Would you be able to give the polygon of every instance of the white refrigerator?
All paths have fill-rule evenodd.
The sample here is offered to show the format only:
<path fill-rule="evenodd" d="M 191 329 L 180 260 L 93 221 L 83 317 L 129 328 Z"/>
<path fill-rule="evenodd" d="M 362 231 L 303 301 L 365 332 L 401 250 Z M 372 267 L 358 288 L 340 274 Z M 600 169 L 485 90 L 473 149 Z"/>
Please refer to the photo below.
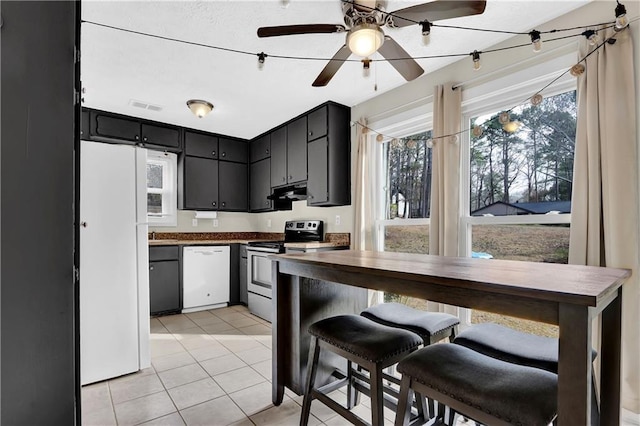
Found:
<path fill-rule="evenodd" d="M 80 339 L 81 384 L 87 384 L 131 373 L 150 366 L 149 327 L 148 225 L 147 220 L 146 168 L 146 150 L 138 147 L 81 141 L 80 154 Z"/>

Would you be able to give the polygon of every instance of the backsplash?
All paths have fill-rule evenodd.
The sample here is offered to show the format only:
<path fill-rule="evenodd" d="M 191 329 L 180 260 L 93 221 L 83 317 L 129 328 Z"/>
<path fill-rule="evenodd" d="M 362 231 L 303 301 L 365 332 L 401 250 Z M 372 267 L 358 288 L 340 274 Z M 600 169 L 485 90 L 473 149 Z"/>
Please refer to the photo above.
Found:
<path fill-rule="evenodd" d="M 284 233 L 254 232 L 150 232 L 148 236 L 149 240 L 193 240 L 191 241 L 204 240 L 212 241 L 221 240 L 244 240 L 248 241 L 255 240 L 270 240 L 279 241 L 284 239 Z M 350 233 L 325 233 L 325 242 L 341 243 L 344 245 L 350 245 Z"/>

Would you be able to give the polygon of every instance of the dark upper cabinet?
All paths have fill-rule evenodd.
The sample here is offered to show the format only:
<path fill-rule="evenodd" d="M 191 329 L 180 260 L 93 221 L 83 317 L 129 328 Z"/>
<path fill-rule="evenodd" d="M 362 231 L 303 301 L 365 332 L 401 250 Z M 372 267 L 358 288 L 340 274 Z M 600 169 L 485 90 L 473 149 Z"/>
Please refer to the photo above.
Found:
<path fill-rule="evenodd" d="M 250 146 L 250 162 L 252 163 L 267 158 L 271 157 L 271 134 L 269 133 L 255 140 L 251 141 Z"/>
<path fill-rule="evenodd" d="M 80 135 L 81 139 L 89 139 L 90 125 L 90 114 L 89 110 L 82 109 L 81 116 Z"/>
<path fill-rule="evenodd" d="M 213 159 L 218 159 L 218 137 L 204 134 L 187 131 L 185 131 L 185 147 L 184 151 L 185 155 Z"/>
<path fill-rule="evenodd" d="M 145 121 L 135 118 L 94 110 L 89 110 L 89 134 L 82 133 L 82 136 L 86 139 L 94 140 L 104 142 L 137 144 L 151 148 L 165 149 L 169 151 L 178 152 L 182 150 L 181 137 L 181 131 L 178 127 Z"/>
<path fill-rule="evenodd" d="M 219 159 L 221 160 L 245 163 L 246 165 L 247 159 L 247 142 L 243 140 L 219 137 Z"/>
<path fill-rule="evenodd" d="M 250 164 L 250 198 L 249 211 L 260 211 L 271 210 L 273 206 L 273 202 L 267 198 L 271 193 L 270 179 L 271 173 L 271 158 L 266 158 Z"/>
<path fill-rule="evenodd" d="M 350 204 L 351 188 L 350 180 L 351 172 L 350 109 L 339 104 L 330 103 L 320 108 L 325 111 L 326 120 L 325 124 L 326 130 L 326 136 L 312 140 L 308 144 L 308 167 L 307 191 L 308 197 L 307 202 L 308 206 L 337 206 Z M 321 109 L 310 112 L 310 116 Z"/>
<path fill-rule="evenodd" d="M 310 205 L 325 203 L 328 201 L 328 142 L 326 137 L 314 140 L 308 144 L 308 151 L 309 161 L 308 165 L 307 204 Z"/>
<path fill-rule="evenodd" d="M 142 139 L 141 141 L 143 145 L 152 145 L 178 149 L 180 148 L 180 130 L 176 127 L 170 127 L 141 123 L 141 129 Z"/>
<path fill-rule="evenodd" d="M 291 184 L 306 181 L 307 179 L 307 117 L 303 116 L 288 124 L 287 127 L 287 183 Z"/>
<path fill-rule="evenodd" d="M 182 186 L 182 202 L 180 206 L 183 209 L 206 210 L 217 210 L 219 205 L 218 202 L 218 160 L 189 156 L 184 156 L 183 163 L 183 172 L 184 176 Z"/>
<path fill-rule="evenodd" d="M 92 139 L 110 142 L 116 141 L 121 142 L 128 142 L 134 144 L 140 142 L 140 121 L 98 111 L 91 111 L 90 135 Z"/>
<path fill-rule="evenodd" d="M 287 127 L 285 126 L 275 129 L 271 134 L 271 186 L 275 187 L 287 184 Z"/>
<path fill-rule="evenodd" d="M 307 117 L 308 127 L 307 136 L 307 140 L 311 141 L 316 139 L 327 135 L 328 126 L 327 119 L 327 106 L 324 106 L 309 113 Z"/>
<path fill-rule="evenodd" d="M 219 209 L 231 211 L 247 211 L 248 204 L 247 189 L 247 167 L 246 163 L 236 163 L 234 162 L 218 161 L 219 172 L 218 189 Z"/>

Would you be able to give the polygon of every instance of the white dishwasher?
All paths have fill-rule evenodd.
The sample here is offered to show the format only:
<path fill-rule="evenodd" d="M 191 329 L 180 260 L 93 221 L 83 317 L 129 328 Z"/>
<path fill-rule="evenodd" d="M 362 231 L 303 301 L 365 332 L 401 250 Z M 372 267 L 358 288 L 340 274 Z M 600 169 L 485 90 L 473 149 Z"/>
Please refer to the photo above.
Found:
<path fill-rule="evenodd" d="M 185 246 L 183 250 L 182 264 L 183 268 L 183 313 L 195 312 L 202 310 L 226 306 L 230 298 L 230 246 Z"/>

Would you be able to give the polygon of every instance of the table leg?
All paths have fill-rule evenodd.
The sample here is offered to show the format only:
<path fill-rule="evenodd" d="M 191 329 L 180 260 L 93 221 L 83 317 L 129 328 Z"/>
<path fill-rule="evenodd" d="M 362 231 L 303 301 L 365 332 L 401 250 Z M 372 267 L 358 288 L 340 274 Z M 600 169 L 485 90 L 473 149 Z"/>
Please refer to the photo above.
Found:
<path fill-rule="evenodd" d="M 272 402 L 276 407 L 282 403 L 284 395 L 284 375 L 283 371 L 284 361 L 284 356 L 283 349 L 280 344 L 281 338 L 283 331 L 278 328 L 283 326 L 283 322 L 279 320 L 278 316 L 282 309 L 277 309 L 283 304 L 284 300 L 279 300 L 282 296 L 282 292 L 278 292 L 279 284 L 282 285 L 281 276 L 279 272 L 279 262 L 272 262 L 272 339 Z"/>
<path fill-rule="evenodd" d="M 568 304 L 559 304 L 559 354 L 558 377 L 558 426 L 573 425 L 583 425 L 587 426 L 591 424 L 590 414 L 591 396 L 591 338 L 592 330 L 588 307 Z"/>
<path fill-rule="evenodd" d="M 609 304 L 602 312 L 601 351 L 600 355 L 601 359 L 601 389 L 600 393 L 601 397 L 601 424 L 605 426 L 612 425 L 618 426 L 620 422 L 621 364 L 621 306 L 622 288 L 618 289 L 618 297 Z"/>

